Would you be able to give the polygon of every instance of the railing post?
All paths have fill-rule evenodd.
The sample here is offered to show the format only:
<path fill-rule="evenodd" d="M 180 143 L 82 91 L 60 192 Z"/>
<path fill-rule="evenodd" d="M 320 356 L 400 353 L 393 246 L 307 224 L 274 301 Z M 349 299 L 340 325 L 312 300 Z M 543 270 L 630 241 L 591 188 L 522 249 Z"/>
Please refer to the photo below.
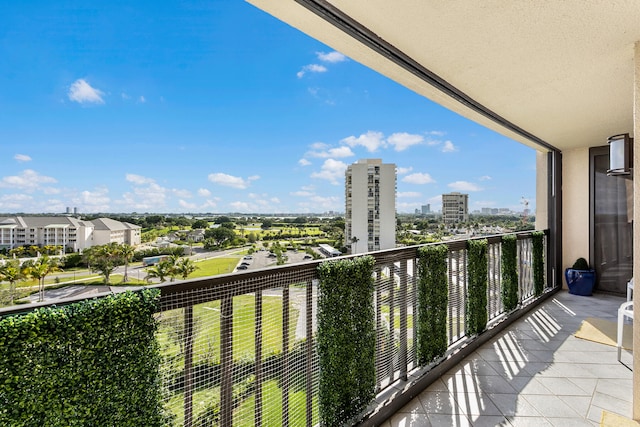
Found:
<path fill-rule="evenodd" d="M 289 309 L 289 288 L 286 284 L 282 289 L 283 297 L 283 310 L 282 319 L 283 323 L 282 342 L 282 375 L 281 379 L 282 389 L 282 427 L 288 427 L 289 423 L 289 353 L 289 318 L 290 314 Z"/>
<path fill-rule="evenodd" d="M 193 392 L 192 364 L 193 360 L 193 305 L 190 305 L 184 308 L 184 343 L 185 349 L 184 372 L 184 427 L 191 427 L 193 420 L 193 404 L 192 406 Z"/>
<path fill-rule="evenodd" d="M 314 288 L 317 289 L 318 283 L 318 279 L 313 279 L 311 283 L 307 283 L 306 296 L 306 358 L 305 362 L 306 378 L 306 427 L 313 427 L 313 377 L 312 373 L 313 365 L 313 320 L 314 316 L 313 309 L 313 294 Z"/>
<path fill-rule="evenodd" d="M 376 349 L 375 353 L 376 361 L 375 359 L 376 379 L 376 390 L 380 390 L 381 386 L 382 361 L 383 359 L 381 354 L 382 344 L 382 338 L 384 335 L 382 334 L 381 309 L 381 279 L 382 273 L 380 267 L 375 267 L 375 279 L 376 305 L 375 309 L 376 323 Z"/>
<path fill-rule="evenodd" d="M 255 425 L 259 426 L 262 425 L 262 407 L 263 403 L 262 398 L 262 385 L 263 381 L 262 362 L 262 341 L 263 337 L 262 330 L 263 321 L 262 316 L 263 303 L 262 298 L 262 290 L 255 291 L 255 388 L 254 415 Z"/>
<path fill-rule="evenodd" d="M 400 377 L 403 381 L 407 381 L 407 260 L 402 260 L 400 263 L 400 356 Z"/>
<path fill-rule="evenodd" d="M 221 388 L 220 395 L 221 401 L 220 410 L 220 425 L 231 427 L 233 422 L 233 395 L 232 391 L 233 381 L 233 297 L 226 297 L 221 300 L 221 328 L 220 332 L 221 336 Z"/>

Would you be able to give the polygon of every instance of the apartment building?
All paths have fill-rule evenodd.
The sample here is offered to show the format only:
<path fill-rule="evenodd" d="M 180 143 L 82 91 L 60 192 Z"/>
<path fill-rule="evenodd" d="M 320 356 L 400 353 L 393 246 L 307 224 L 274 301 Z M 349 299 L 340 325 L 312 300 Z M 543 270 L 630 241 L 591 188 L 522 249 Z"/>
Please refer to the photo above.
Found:
<path fill-rule="evenodd" d="M 443 221 L 446 223 L 463 223 L 468 222 L 469 218 L 468 207 L 468 194 L 462 194 L 458 192 L 453 192 L 442 195 L 442 207 Z"/>
<path fill-rule="evenodd" d="M 395 204 L 396 192 L 396 164 L 383 164 L 381 159 L 362 159 L 347 167 L 345 175 L 345 245 L 350 248 L 350 253 L 361 253 L 395 247 L 396 223 L 396 208 Z"/>
<path fill-rule="evenodd" d="M 133 224 L 120 222 L 107 218 L 102 218 L 92 221 L 83 221 L 73 217 L 65 216 L 35 216 L 31 217 L 14 216 L 0 218 L 0 248 L 7 249 L 23 246 L 37 246 L 58 245 L 75 252 L 89 247 L 111 243 L 126 243 L 134 246 L 140 244 L 141 232 L 141 227 Z"/>

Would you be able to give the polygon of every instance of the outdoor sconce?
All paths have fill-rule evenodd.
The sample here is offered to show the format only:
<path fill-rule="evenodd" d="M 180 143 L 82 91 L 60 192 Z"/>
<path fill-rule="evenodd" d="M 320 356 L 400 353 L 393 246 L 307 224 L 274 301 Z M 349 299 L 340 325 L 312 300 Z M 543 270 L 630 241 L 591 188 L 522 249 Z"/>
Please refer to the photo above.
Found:
<path fill-rule="evenodd" d="M 610 169 L 606 171 L 608 176 L 630 175 L 633 167 L 633 138 L 630 138 L 628 133 L 611 136 L 607 140 L 610 150 Z"/>

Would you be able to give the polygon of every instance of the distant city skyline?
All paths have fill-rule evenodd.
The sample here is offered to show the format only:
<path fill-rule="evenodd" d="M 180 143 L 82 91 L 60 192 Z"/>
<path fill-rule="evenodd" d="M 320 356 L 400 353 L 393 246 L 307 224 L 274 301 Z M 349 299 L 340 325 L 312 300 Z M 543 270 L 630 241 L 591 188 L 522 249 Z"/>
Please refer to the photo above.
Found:
<path fill-rule="evenodd" d="M 62 6 L 44 1 L 4 3 L 0 14 L 2 63 L 0 73 L 0 213 L 65 213 L 67 207 L 77 208 L 79 213 L 315 213 L 344 211 L 344 172 L 347 166 L 361 158 L 378 158 L 397 165 L 397 212 L 410 214 L 428 203 L 432 212 L 441 210 L 441 194 L 457 191 L 469 194 L 470 213 L 485 208 L 505 208 L 522 211 L 521 198 L 529 199 L 529 210 L 535 213 L 535 151 L 444 109 L 243 2 L 214 2 L 202 5 L 146 2 L 132 4 L 87 2 Z"/>

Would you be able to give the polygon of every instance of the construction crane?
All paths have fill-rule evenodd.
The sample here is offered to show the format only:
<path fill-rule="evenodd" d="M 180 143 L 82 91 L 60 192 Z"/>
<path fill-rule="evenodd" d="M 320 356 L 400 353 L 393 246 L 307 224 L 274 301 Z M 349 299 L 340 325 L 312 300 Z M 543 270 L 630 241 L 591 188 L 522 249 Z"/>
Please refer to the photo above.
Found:
<path fill-rule="evenodd" d="M 521 204 L 525 205 L 524 206 L 523 215 L 522 220 L 523 224 L 526 224 L 529 211 L 528 207 L 529 205 L 529 200 L 522 196 L 521 199 Z"/>

